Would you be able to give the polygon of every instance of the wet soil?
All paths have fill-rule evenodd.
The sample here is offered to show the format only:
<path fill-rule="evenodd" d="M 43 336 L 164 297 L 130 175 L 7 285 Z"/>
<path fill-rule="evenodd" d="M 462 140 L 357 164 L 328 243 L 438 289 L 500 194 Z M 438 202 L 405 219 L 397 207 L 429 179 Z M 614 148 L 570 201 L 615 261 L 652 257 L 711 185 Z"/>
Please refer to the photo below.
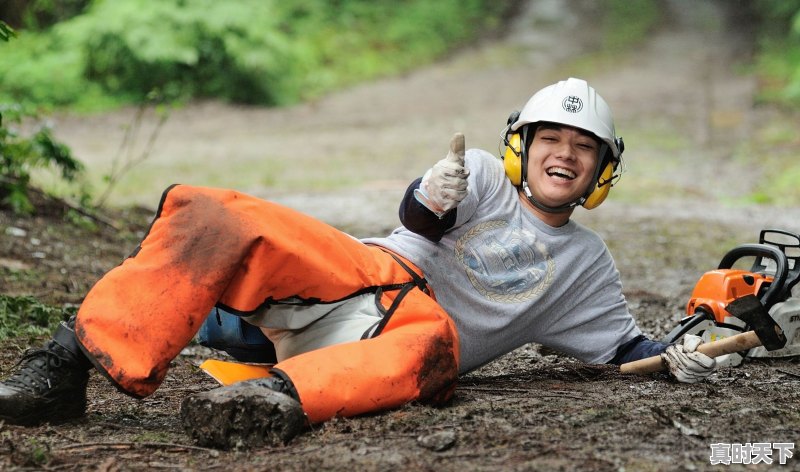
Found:
<path fill-rule="evenodd" d="M 0 467 L 4 470 L 435 470 L 648 471 L 719 470 L 710 464 L 711 443 L 800 443 L 800 360 L 749 361 L 740 367 L 719 369 L 708 381 L 693 385 L 678 384 L 662 375 L 624 376 L 611 367 L 586 365 L 536 345 L 528 345 L 462 378 L 453 401 L 441 407 L 413 404 L 381 414 L 328 421 L 282 445 L 248 449 L 218 450 L 197 445 L 182 429 L 178 407 L 185 397 L 214 388 L 217 384 L 196 367 L 203 359 L 221 354 L 191 345 L 175 360 L 162 388 L 142 401 L 119 394 L 98 374 L 90 378 L 88 415 L 80 421 L 30 428 L 0 424 Z M 641 189 L 648 198 L 611 200 L 592 212 L 579 210 L 574 217 L 597 231 L 608 242 L 622 275 L 626 297 L 641 329 L 654 338 L 662 337 L 677 323 L 696 279 L 736 244 L 754 242 L 762 227 L 781 227 L 800 232 L 800 214 L 796 209 L 727 204 L 730 195 L 753 187 L 759 178 L 759 169 L 741 169 L 733 157 L 736 147 L 777 111 L 754 105 L 755 77 L 740 73 L 742 23 L 728 22 L 736 2 L 664 1 L 665 23 L 634 51 L 588 77 L 618 112 L 618 129 L 652 127 L 659 136 L 679 137 L 677 145 L 665 148 L 645 141 L 628 142 L 630 170 L 619 187 L 645 182 Z M 279 191 L 258 184 L 246 190 L 306 211 L 357 236 L 384 234 L 396 225 L 395 207 L 406 182 L 423 171 L 431 149 L 439 149 L 457 127 L 481 146 L 493 150 L 496 132 L 486 133 L 486 123 L 504 122 L 505 115 L 535 87 L 583 70 L 569 59 L 596 46 L 593 2 L 530 1 L 528 10 L 510 29 L 509 37 L 468 50 L 451 60 L 404 77 L 364 85 L 309 104 L 282 110 L 243 109 L 212 103 L 192 105 L 171 120 L 163 152 L 176 154 L 227 149 L 234 157 L 271 144 L 292 148 L 302 139 L 303 149 L 330 146 L 331 152 L 359 156 L 377 147 L 420 157 L 396 163 L 359 162 L 361 167 L 381 169 L 382 178 L 341 192 Z M 150 209 L 109 211 L 93 230 L 66 222 L 64 206 L 39 200 L 40 211 L 35 218 L 20 218 L 0 211 L 0 271 L 4 295 L 32 294 L 51 304 L 79 304 L 90 285 L 129 254 L 147 227 Z M 110 152 L 103 138 L 126 119 L 123 112 L 95 118 L 62 118 L 58 128 L 79 156 L 97 156 Z M 17 339 L 2 342 L 0 374 L 5 377 L 31 340 Z M 505 49 L 519 53 L 500 66 L 496 58 Z M 319 132 L 303 134 L 295 128 L 301 121 Z M 730 470 L 767 469 L 762 465 L 724 467 Z M 798 470 L 800 462 L 792 457 L 784 469 Z M 154 191 L 147 200 L 154 208 L 159 194 Z M 370 143 L 355 134 L 370 131 Z M 659 165 L 667 154 L 675 165 Z M 298 155 L 299 167 L 311 163 Z"/>

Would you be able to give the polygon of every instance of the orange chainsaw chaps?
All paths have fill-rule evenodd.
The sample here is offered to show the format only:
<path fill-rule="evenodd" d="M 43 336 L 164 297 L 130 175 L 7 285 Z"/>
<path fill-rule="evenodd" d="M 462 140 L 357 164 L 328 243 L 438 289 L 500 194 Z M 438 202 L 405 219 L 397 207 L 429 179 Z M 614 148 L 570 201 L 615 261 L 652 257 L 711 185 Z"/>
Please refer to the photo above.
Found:
<path fill-rule="evenodd" d="M 268 301 L 293 297 L 331 301 L 343 299 L 367 287 L 409 282 L 411 276 L 381 249 L 365 245 L 350 236 L 299 212 L 233 191 L 179 185 L 166 190 L 148 234 L 131 257 L 105 275 L 87 294 L 76 319 L 76 332 L 80 344 L 97 368 L 125 393 L 140 398 L 150 394 L 162 383 L 170 363 L 191 340 L 212 308 L 217 302 L 240 312 L 251 312 Z"/>
<path fill-rule="evenodd" d="M 407 294 L 380 334 L 374 338 L 331 346 L 296 356 L 275 365 L 274 369 L 289 378 L 298 394 L 309 422 L 320 423 L 336 416 L 346 417 L 394 408 L 414 400 L 440 403 L 451 399 L 457 381 L 459 350 L 457 331 L 451 319 L 431 298 L 416 289 Z"/>

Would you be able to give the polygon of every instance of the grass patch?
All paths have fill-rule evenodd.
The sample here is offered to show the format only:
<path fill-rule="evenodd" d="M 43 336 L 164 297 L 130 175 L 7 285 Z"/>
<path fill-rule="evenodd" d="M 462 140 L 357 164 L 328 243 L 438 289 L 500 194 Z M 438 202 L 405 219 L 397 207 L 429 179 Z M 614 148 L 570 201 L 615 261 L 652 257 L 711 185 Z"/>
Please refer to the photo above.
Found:
<path fill-rule="evenodd" d="M 674 179 L 665 179 L 665 176 L 679 175 L 686 150 L 691 148 L 690 138 L 665 124 L 648 122 L 648 127 L 641 128 L 634 124 L 623 128 L 621 133 L 629 150 L 623 154 L 624 173 L 609 195 L 608 199 L 628 203 L 648 203 L 663 199 L 665 195 L 684 195 L 697 191 L 686 187 L 686 182 Z"/>
<path fill-rule="evenodd" d="M 752 191 L 742 197 L 743 202 L 779 206 L 795 206 L 800 199 L 800 162 L 797 158 L 800 148 L 800 139 L 796 131 L 800 125 L 800 118 L 794 112 L 789 111 L 773 116 L 767 120 L 760 122 L 751 139 L 741 145 L 736 154 L 736 164 L 759 174 L 758 182 Z"/>
<path fill-rule="evenodd" d="M 5 280 L 9 282 L 32 282 L 38 280 L 42 275 L 33 269 L 14 269 L 3 267 L 0 270 L 0 276 Z"/>
<path fill-rule="evenodd" d="M 0 295 L 0 341 L 21 336 L 30 337 L 38 337 L 52 333 L 60 322 L 77 313 L 77 307 L 60 308 L 44 304 L 32 296 L 14 296 Z"/>
<path fill-rule="evenodd" d="M 769 159 L 761 163 L 765 167 L 763 183 L 746 198 L 753 203 L 780 206 L 795 206 L 800 199 L 800 164 L 792 162 L 796 157 L 785 156 L 781 159 Z"/>

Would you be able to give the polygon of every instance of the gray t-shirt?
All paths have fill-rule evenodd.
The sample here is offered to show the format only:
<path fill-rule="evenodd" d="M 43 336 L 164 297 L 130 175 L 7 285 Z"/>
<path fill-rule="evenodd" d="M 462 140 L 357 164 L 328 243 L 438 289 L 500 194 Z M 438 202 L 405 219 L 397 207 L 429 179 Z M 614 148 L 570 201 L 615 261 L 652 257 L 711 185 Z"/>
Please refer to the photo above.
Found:
<path fill-rule="evenodd" d="M 409 259 L 424 272 L 438 301 L 453 319 L 459 331 L 461 355 L 460 369 L 462 373 L 472 370 L 527 343 L 539 343 L 587 362 L 604 363 L 613 358 L 619 345 L 641 334 L 628 310 L 615 264 L 603 241 L 596 233 L 571 220 L 564 226 L 555 228 L 543 223 L 522 204 L 515 188 L 505 176 L 502 161 L 483 150 L 471 149 L 466 152 L 466 164 L 470 171 L 468 196 L 458 206 L 456 223 L 437 244 L 400 226 L 386 238 L 369 238 L 362 241 L 385 247 Z"/>

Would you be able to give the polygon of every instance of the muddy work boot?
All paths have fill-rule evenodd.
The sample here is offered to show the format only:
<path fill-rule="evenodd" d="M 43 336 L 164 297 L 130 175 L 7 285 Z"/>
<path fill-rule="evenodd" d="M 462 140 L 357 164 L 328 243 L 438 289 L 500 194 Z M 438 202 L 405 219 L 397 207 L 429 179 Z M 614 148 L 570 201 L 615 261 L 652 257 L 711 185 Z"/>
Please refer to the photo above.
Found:
<path fill-rule="evenodd" d="M 249 448 L 263 446 L 274 446 L 284 444 L 303 431 L 306 426 L 305 415 L 300 405 L 282 379 L 273 376 L 240 382 L 187 397 L 182 403 L 180 414 L 187 433 L 200 445 L 224 449 Z"/>
<path fill-rule="evenodd" d="M 56 423 L 83 416 L 86 410 L 86 388 L 91 364 L 79 348 L 74 331 L 74 318 L 68 323 L 62 322 L 52 339 L 41 348 L 28 351 L 19 362 L 17 371 L 0 384 L 0 420 L 11 424 L 31 426 L 46 422 Z"/>

